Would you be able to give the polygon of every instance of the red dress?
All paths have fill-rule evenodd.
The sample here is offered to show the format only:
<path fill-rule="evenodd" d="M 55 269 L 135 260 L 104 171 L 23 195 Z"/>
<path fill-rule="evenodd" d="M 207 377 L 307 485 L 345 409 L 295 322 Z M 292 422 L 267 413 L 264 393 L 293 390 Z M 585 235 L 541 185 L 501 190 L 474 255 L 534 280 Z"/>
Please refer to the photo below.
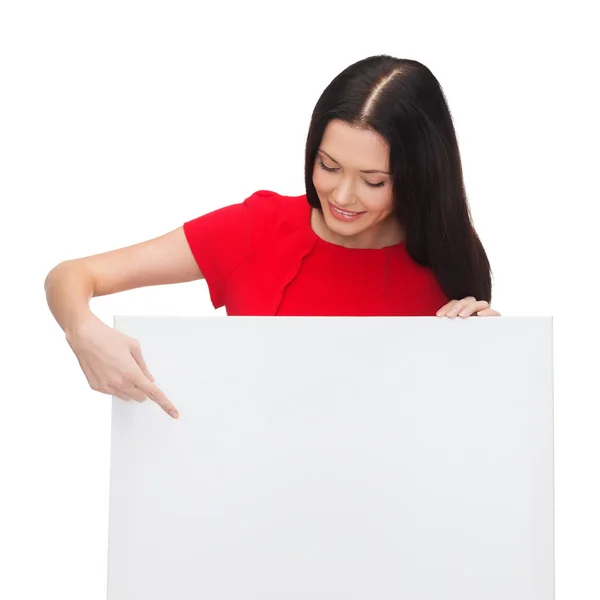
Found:
<path fill-rule="evenodd" d="M 192 253 L 207 282 L 214 308 L 225 306 L 229 316 L 433 316 L 449 300 L 441 290 L 431 269 L 419 265 L 410 258 L 404 243 L 380 249 L 350 249 L 324 241 L 313 231 L 310 223 L 311 209 L 305 195 L 292 197 L 280 195 L 270 191 L 258 191 L 241 203 L 225 207 L 184 223 L 184 231 Z"/>

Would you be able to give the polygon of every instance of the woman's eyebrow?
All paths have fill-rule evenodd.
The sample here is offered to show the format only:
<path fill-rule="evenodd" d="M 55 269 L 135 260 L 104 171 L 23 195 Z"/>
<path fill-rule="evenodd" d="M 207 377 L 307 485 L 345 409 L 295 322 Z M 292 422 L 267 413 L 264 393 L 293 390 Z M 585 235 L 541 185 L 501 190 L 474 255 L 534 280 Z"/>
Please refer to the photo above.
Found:
<path fill-rule="evenodd" d="M 386 171 L 380 170 L 362 170 L 359 172 L 364 173 L 380 173 L 388 175 L 390 175 L 390 173 Z M 330 155 L 321 148 L 317 150 L 326 156 L 331 160 L 337 164 L 341 164 L 336 160 Z"/>

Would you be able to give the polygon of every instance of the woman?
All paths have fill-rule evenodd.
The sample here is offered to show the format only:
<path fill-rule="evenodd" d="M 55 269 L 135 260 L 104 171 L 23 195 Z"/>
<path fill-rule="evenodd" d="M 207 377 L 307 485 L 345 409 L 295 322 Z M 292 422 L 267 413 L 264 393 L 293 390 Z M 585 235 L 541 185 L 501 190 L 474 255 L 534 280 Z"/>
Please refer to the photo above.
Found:
<path fill-rule="evenodd" d="M 377 55 L 355 63 L 338 75 L 323 92 L 314 109 L 307 138 L 305 160 L 306 195 L 290 197 L 267 191 L 256 192 L 243 202 L 203 215 L 158 238 L 102 254 L 62 262 L 49 272 L 45 284 L 49 308 L 64 332 L 93 390 L 140 402 L 149 397 L 175 418 L 179 414 L 156 384 L 145 363 L 138 342 L 104 324 L 89 311 L 89 298 L 141 287 L 206 279 L 214 307 L 226 306 L 228 315 L 413 316 L 500 316 L 491 306 L 491 278 L 489 261 L 470 220 L 458 146 L 451 116 L 441 87 L 429 69 L 415 61 Z"/>

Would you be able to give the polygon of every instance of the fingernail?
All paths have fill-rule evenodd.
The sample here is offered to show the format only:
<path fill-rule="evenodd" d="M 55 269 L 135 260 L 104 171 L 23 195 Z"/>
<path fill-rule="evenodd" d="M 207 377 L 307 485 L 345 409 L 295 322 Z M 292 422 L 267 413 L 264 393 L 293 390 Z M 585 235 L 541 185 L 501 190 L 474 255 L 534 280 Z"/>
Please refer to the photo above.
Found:
<path fill-rule="evenodd" d="M 173 410 L 169 412 L 169 415 L 175 419 L 179 418 L 178 417 L 178 413 L 175 411 Z"/>
<path fill-rule="evenodd" d="M 154 376 L 150 373 L 149 372 L 149 376 L 150 380 L 154 382 L 155 380 Z"/>
<path fill-rule="evenodd" d="M 458 314 L 462 317 L 466 316 L 466 311 L 462 311 Z"/>

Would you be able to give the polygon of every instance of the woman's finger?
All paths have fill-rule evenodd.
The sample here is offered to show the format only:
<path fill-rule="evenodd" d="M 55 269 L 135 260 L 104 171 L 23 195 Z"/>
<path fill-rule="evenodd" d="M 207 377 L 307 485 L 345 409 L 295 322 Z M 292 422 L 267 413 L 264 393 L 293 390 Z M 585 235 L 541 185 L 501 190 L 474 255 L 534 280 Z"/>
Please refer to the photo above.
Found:
<path fill-rule="evenodd" d="M 489 308 L 486 309 L 482 310 L 480 310 L 477 314 L 477 316 L 501 316 L 501 314 L 497 311 L 493 309 Z"/>
<path fill-rule="evenodd" d="M 445 317 L 449 310 L 451 310 L 455 305 L 458 301 L 459 300 L 454 299 L 449 302 L 443 306 L 437 311 L 436 316 L 441 317 Z"/>
<path fill-rule="evenodd" d="M 134 383 L 136 387 L 140 389 L 150 399 L 155 402 L 169 415 L 174 418 L 178 418 L 179 415 L 177 410 L 173 404 L 169 400 L 163 392 L 159 389 L 157 385 L 150 381 L 142 375 L 143 376 L 137 378 Z"/>
<path fill-rule="evenodd" d="M 477 301 L 466 305 L 458 314 L 462 318 L 467 318 L 474 313 L 488 308 L 490 304 L 486 301 Z"/>
<path fill-rule="evenodd" d="M 477 302 L 475 298 L 470 296 L 456 302 L 452 308 L 447 312 L 446 316 L 449 318 L 453 318 L 457 316 L 459 312 L 463 310 L 467 305 L 473 302 Z"/>
<path fill-rule="evenodd" d="M 108 384 L 104 387 L 106 387 L 106 393 L 119 398 L 123 400 L 128 401 L 132 400 L 132 398 L 130 397 L 121 390 L 110 384 Z"/>
<path fill-rule="evenodd" d="M 126 387 L 121 390 L 125 395 L 138 402 L 143 402 L 148 399 L 147 395 L 140 389 L 132 385 L 127 387 Z"/>
<path fill-rule="evenodd" d="M 152 375 L 149 371 L 146 363 L 143 357 L 141 347 L 136 343 L 131 347 L 130 351 L 133 357 L 146 377 L 152 381 L 156 381 Z"/>

